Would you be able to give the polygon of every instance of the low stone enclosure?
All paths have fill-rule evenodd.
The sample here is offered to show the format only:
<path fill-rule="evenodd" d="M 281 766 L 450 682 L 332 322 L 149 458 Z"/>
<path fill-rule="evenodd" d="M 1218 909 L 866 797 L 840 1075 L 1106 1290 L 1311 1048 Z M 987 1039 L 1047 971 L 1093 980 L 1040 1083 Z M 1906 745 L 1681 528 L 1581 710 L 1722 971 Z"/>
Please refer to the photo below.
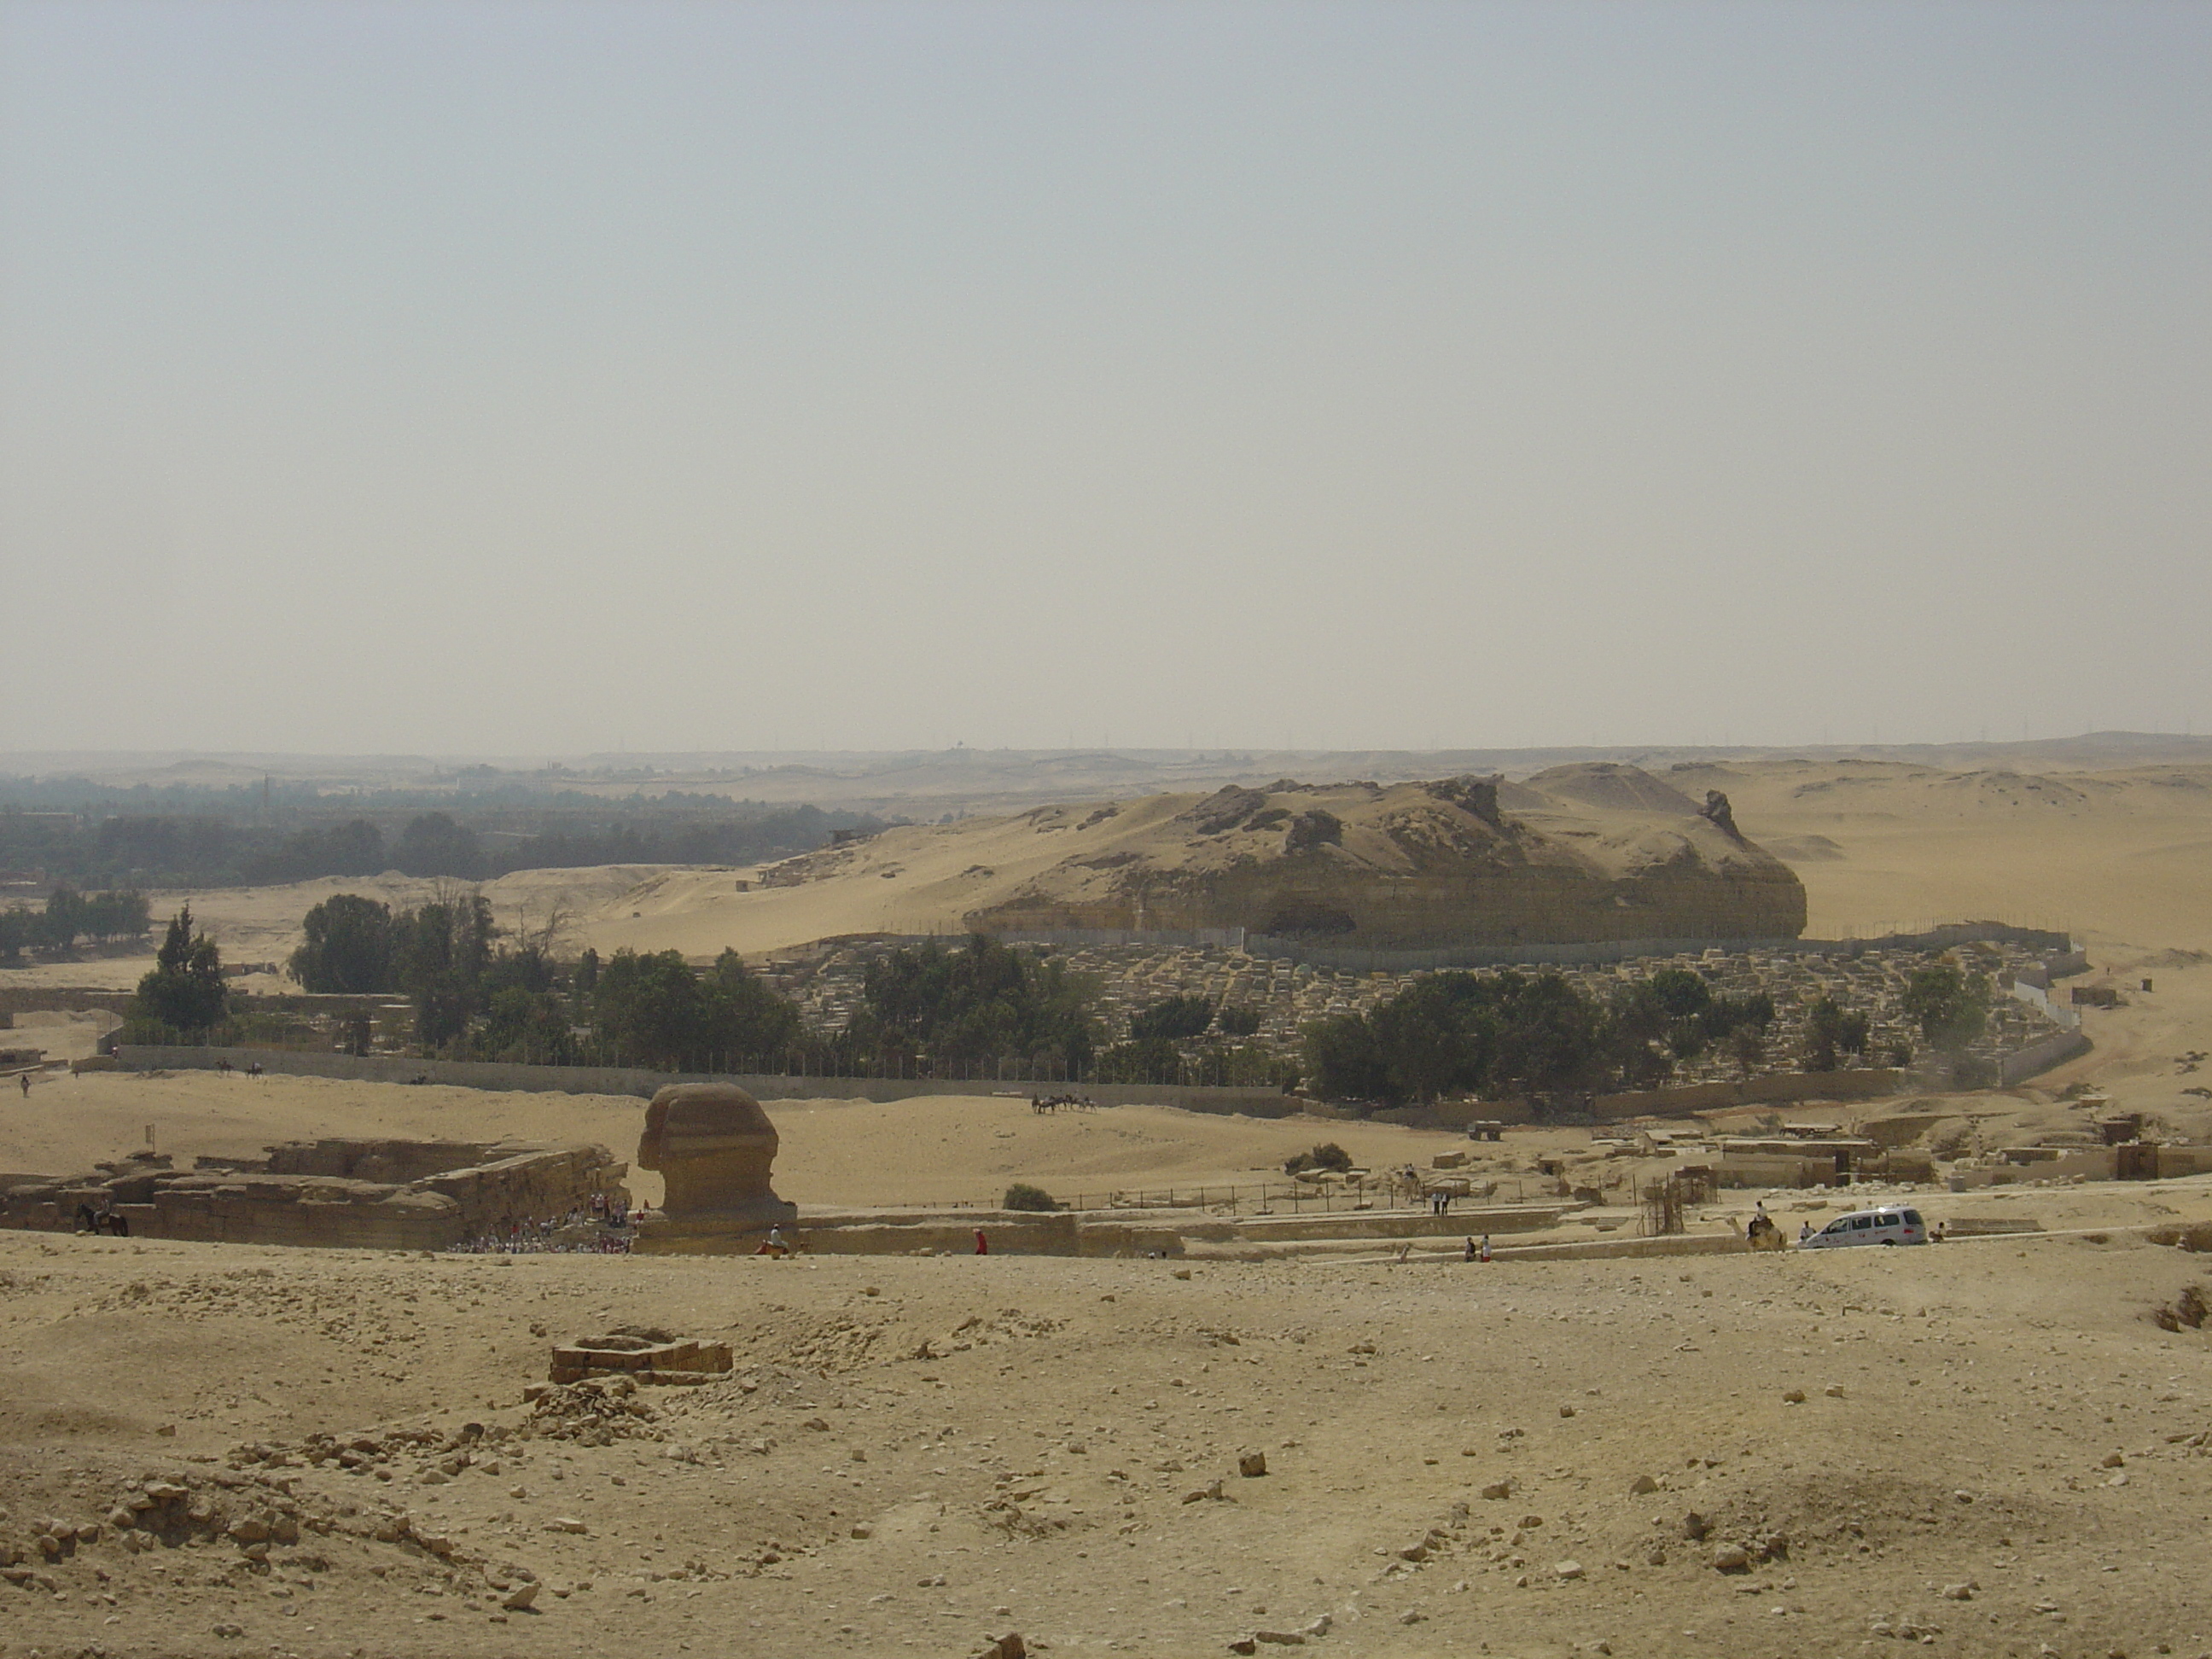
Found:
<path fill-rule="evenodd" d="M 14 1176 L 0 1201 L 0 1227 L 74 1231 L 82 1206 L 119 1217 L 133 1236 L 198 1241 L 347 1248 L 438 1249 L 506 1229 L 513 1222 L 561 1215 L 587 1206 L 593 1192 L 621 1196 L 628 1168 L 601 1146 L 497 1142 L 325 1139 L 272 1145 L 262 1160 L 199 1158 L 191 1170 L 175 1170 L 168 1156 L 138 1153 L 74 1176 Z"/>
<path fill-rule="evenodd" d="M 681 1337 L 659 1328 L 625 1326 L 603 1335 L 580 1337 L 553 1348 L 550 1379 L 554 1385 L 567 1385 L 595 1375 L 622 1375 L 645 1383 L 696 1384 L 732 1370 L 732 1352 L 728 1344 Z"/>

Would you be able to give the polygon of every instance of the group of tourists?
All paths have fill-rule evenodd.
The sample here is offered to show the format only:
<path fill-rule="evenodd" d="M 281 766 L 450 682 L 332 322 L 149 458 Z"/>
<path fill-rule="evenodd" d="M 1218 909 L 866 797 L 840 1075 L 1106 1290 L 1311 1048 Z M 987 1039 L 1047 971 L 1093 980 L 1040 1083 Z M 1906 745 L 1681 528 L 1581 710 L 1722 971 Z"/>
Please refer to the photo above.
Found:
<path fill-rule="evenodd" d="M 545 1235 L 532 1231 L 526 1233 L 489 1234 L 473 1239 L 460 1241 L 448 1247 L 448 1253 L 481 1255 L 586 1254 L 625 1255 L 632 1253 L 633 1235 L 610 1231 L 582 1239 Z"/>
<path fill-rule="evenodd" d="M 645 1214 L 644 1206 L 633 1212 L 627 1198 L 594 1191 L 585 1203 L 572 1206 L 565 1215 L 534 1219 L 509 1219 L 502 1228 L 450 1247 L 453 1252 L 472 1254 L 631 1254 L 634 1235 L 633 1222 Z"/>

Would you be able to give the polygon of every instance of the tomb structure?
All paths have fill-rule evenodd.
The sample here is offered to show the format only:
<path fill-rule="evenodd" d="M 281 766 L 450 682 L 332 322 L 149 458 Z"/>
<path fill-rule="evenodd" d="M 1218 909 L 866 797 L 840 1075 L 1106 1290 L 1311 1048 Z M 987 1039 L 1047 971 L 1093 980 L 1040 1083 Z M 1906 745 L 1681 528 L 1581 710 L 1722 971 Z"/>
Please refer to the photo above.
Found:
<path fill-rule="evenodd" d="M 12 1176 L 0 1197 L 0 1227 L 74 1231 L 84 1212 L 119 1218 L 132 1237 L 346 1248 L 441 1249 L 586 1210 L 595 1193 L 627 1204 L 626 1169 L 602 1146 L 327 1139 L 271 1146 L 261 1159 L 201 1158 L 191 1170 L 177 1170 L 168 1156 L 139 1152 L 75 1176 Z"/>

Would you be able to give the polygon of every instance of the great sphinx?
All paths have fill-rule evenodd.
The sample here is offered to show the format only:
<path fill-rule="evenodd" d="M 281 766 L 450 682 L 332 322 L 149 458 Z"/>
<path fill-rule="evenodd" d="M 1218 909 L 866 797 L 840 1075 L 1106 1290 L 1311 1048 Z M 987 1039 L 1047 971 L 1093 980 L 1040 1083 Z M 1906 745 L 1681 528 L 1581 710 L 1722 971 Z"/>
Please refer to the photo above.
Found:
<path fill-rule="evenodd" d="M 777 1130 L 757 1099 L 741 1087 L 723 1084 L 685 1084 L 663 1087 L 649 1103 L 637 1158 L 639 1167 L 661 1174 L 665 1188 L 662 1221 L 652 1227 L 673 1244 L 678 1237 L 699 1240 L 758 1232 L 796 1218 L 797 1206 L 777 1197 L 770 1184 L 772 1165 L 780 1144 Z"/>

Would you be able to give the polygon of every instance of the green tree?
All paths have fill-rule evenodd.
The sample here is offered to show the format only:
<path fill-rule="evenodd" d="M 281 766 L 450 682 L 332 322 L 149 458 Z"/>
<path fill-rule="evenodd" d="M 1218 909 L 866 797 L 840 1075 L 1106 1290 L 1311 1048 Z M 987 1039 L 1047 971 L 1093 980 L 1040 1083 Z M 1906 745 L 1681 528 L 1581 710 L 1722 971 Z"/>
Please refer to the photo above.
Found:
<path fill-rule="evenodd" d="M 1959 1054 L 1981 1035 L 1986 1025 L 1989 1003 L 1988 981 L 1980 975 L 1970 978 L 1954 965 L 1941 963 L 1913 971 L 1901 999 L 1902 1010 L 1932 1048 L 1947 1054 Z"/>
<path fill-rule="evenodd" d="M 484 980 L 498 933 L 489 901 L 481 894 L 450 889 L 414 911 L 403 913 L 393 923 L 393 950 L 400 987 L 414 1003 L 417 1041 L 433 1051 L 453 1044 L 465 1034 L 471 1019 L 484 1007 L 487 999 Z"/>
<path fill-rule="evenodd" d="M 86 933 L 100 939 L 136 939 L 145 934 L 150 927 L 150 904 L 143 892 L 127 890 L 106 890 L 86 896 L 82 918 Z"/>
<path fill-rule="evenodd" d="M 304 991 L 313 994 L 366 994 L 400 989 L 400 977 L 392 911 L 387 904 L 359 895 L 336 894 L 311 908 L 303 920 L 304 943 L 289 957 L 289 969 Z"/>
<path fill-rule="evenodd" d="M 88 932 L 85 916 L 85 902 L 81 895 L 65 884 L 58 886 L 49 894 L 46 902 L 41 927 L 42 943 L 50 950 L 68 950 L 80 935 Z"/>
<path fill-rule="evenodd" d="M 1246 1006 L 1224 1005 L 1215 1012 L 1215 1026 L 1224 1036 L 1242 1037 L 1253 1036 L 1258 1032 L 1263 1021 L 1258 1011 Z"/>
<path fill-rule="evenodd" d="M 555 1065 L 573 1063 L 578 1053 L 569 1013 L 562 998 L 549 990 L 534 991 L 518 984 L 493 991 L 480 1027 L 471 1034 L 471 1051 L 483 1059 Z"/>
<path fill-rule="evenodd" d="M 1844 1009 L 1831 998 L 1824 995 L 1809 1006 L 1805 1022 L 1803 1064 L 1807 1072 L 1823 1073 L 1838 1069 L 1841 1031 L 1844 1017 Z"/>
<path fill-rule="evenodd" d="M 1129 1035 L 1133 1042 L 1155 1039 L 1174 1042 L 1203 1036 L 1212 1022 L 1215 1010 L 1211 1000 L 1200 994 L 1172 996 L 1148 1006 L 1132 1017 Z"/>
<path fill-rule="evenodd" d="M 810 1044 L 812 1039 L 795 1005 L 753 973 L 734 949 L 726 949 L 704 975 L 704 988 L 714 1025 L 708 1036 L 713 1048 L 724 1055 L 767 1058 Z"/>
<path fill-rule="evenodd" d="M 862 1003 L 848 1025 L 848 1039 L 861 1052 L 971 1066 L 1010 1056 L 1078 1077 L 1091 1061 L 1094 1036 L 1082 987 L 1057 960 L 1037 958 L 979 933 L 959 951 L 947 951 L 933 941 L 876 957 L 864 975 Z"/>
<path fill-rule="evenodd" d="M 753 1060 L 772 1060 L 808 1043 L 811 1038 L 795 1007 L 750 971 L 735 951 L 728 950 L 702 975 L 674 951 L 644 955 L 623 950 L 603 964 L 592 997 L 598 1036 L 625 1058 L 672 1070 L 704 1070 Z"/>
<path fill-rule="evenodd" d="M 1837 1070 L 1843 1054 L 1863 1055 L 1869 1041 L 1871 1024 L 1865 1012 L 1846 1009 L 1825 995 L 1814 1002 L 1808 1011 L 1804 1039 L 1804 1065 L 1808 1072 L 1825 1072 Z"/>
<path fill-rule="evenodd" d="M 1634 1000 L 1628 1026 L 1617 1024 L 1612 1012 L 1556 973 L 1523 974 L 1508 969 L 1492 973 L 1447 972 L 1427 975 L 1366 1013 L 1336 1016 L 1309 1024 L 1304 1032 L 1305 1075 L 1328 1097 L 1377 1100 L 1394 1104 L 1463 1091 L 1490 1096 L 1547 1094 L 1649 1077 L 1666 1061 L 1652 1047 L 1646 1024 L 1653 1012 L 1645 998 Z"/>
<path fill-rule="evenodd" d="M 1710 986 L 1702 975 L 1692 970 L 1675 967 L 1658 969 L 1645 982 L 1669 1021 L 1702 1015 L 1712 1000 Z"/>
<path fill-rule="evenodd" d="M 1327 1016 L 1304 1027 L 1302 1039 L 1305 1075 L 1317 1092 L 1330 1100 L 1377 1100 L 1386 1098 L 1392 1085 L 1389 1067 L 1371 1024 L 1360 1014 Z"/>
<path fill-rule="evenodd" d="M 1316 1169 L 1343 1173 L 1354 1167 L 1351 1155 L 1336 1142 L 1320 1143 L 1308 1151 L 1293 1154 L 1285 1161 L 1285 1173 L 1294 1175 L 1306 1170 Z"/>
<path fill-rule="evenodd" d="M 140 980 L 128 1017 L 133 1024 L 181 1032 L 205 1032 L 222 1020 L 228 1010 L 228 996 L 217 945 L 204 931 L 196 933 L 188 904 L 169 922 L 164 942 L 157 954 L 157 967 Z"/>
<path fill-rule="evenodd" d="M 397 867 L 410 875 L 470 878 L 482 874 L 483 861 L 475 832 L 461 825 L 445 812 L 432 812 L 416 818 L 405 825 L 393 854 Z"/>
<path fill-rule="evenodd" d="M 1061 1211 L 1065 1206 L 1042 1189 L 1029 1183 L 1017 1182 L 1010 1185 L 1003 1196 L 1001 1207 L 1005 1210 L 1028 1212 L 1049 1212 Z"/>
<path fill-rule="evenodd" d="M 1764 1064 L 1766 1057 L 1766 1042 L 1764 1027 L 1757 1024 L 1746 1022 L 1734 1029 L 1728 1038 L 1729 1049 L 1745 1078 L 1753 1076 Z"/>
<path fill-rule="evenodd" d="M 1747 1025 L 1763 1032 L 1773 1024 L 1777 1012 L 1771 994 L 1761 991 L 1743 997 L 1714 996 L 1698 1017 L 1699 1030 L 1709 1041 L 1722 1041 Z"/>

